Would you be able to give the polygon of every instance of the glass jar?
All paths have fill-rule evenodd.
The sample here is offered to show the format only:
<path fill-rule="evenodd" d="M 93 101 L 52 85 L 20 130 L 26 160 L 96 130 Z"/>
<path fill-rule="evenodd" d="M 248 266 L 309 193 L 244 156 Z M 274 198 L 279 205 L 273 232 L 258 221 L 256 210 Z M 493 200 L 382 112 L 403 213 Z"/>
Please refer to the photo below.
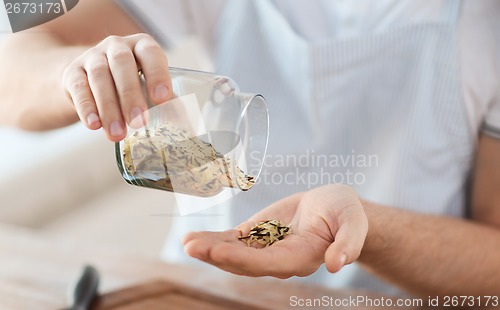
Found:
<path fill-rule="evenodd" d="M 258 94 L 241 93 L 234 81 L 227 77 L 209 73 L 176 68 L 170 68 L 174 96 L 172 100 L 158 105 L 153 105 L 148 101 L 149 109 L 130 123 L 126 139 L 117 143 L 115 148 L 117 164 L 123 178 L 130 184 L 201 197 L 209 197 L 217 195 L 227 189 L 236 192 L 249 190 L 257 180 L 262 168 L 267 148 L 269 119 L 266 103 L 263 97 Z M 147 98 L 144 76 L 139 73 L 145 97 Z"/>

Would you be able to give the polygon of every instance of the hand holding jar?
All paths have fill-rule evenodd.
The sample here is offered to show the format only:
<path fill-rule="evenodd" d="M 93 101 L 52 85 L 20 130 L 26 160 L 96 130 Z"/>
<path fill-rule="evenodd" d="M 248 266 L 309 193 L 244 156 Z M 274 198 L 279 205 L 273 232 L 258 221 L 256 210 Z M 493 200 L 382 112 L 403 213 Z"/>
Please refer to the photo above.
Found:
<path fill-rule="evenodd" d="M 162 48 L 152 37 L 146 34 L 137 34 L 123 37 L 110 36 L 97 45 L 89 49 L 73 61 L 64 71 L 62 82 L 67 93 L 71 98 L 80 119 L 89 129 L 96 130 L 102 127 L 105 131 L 109 140 L 116 142 L 126 138 L 126 124 L 130 124 L 133 119 L 147 110 L 146 100 L 143 95 L 137 73 L 140 68 L 147 78 L 147 92 L 153 103 L 158 104 L 169 100 L 172 96 L 172 91 L 171 81 L 168 69 L 168 61 Z"/>

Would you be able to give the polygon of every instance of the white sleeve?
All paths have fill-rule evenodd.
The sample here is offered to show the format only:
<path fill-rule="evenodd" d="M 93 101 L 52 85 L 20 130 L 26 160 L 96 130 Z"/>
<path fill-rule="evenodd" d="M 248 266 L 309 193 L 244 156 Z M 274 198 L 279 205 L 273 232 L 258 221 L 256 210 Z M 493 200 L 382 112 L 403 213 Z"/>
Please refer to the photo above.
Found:
<path fill-rule="evenodd" d="M 497 17 L 494 21 L 494 31 L 495 35 L 493 37 L 495 41 L 494 45 L 495 49 L 494 55 L 496 55 L 495 59 L 494 68 L 494 72 L 496 72 L 496 82 L 493 84 L 496 89 L 495 95 L 492 100 L 488 106 L 484 119 L 482 131 L 490 136 L 500 139 L 500 19 L 497 19 L 500 13 L 497 9 Z M 500 5 L 496 3 L 497 8 L 500 9 Z"/>
<path fill-rule="evenodd" d="M 500 139 L 500 17 L 500 5 L 497 0 L 490 4 L 489 9 L 492 13 L 489 15 L 494 17 L 491 20 L 491 28 L 493 34 L 491 38 L 493 42 L 491 46 L 495 60 L 492 65 L 496 80 L 492 84 L 494 91 L 492 98 L 488 105 L 483 120 L 482 132 L 488 135 Z"/>
<path fill-rule="evenodd" d="M 225 0 L 119 0 L 115 0 L 131 17 L 160 43 L 165 48 L 171 48 L 177 45 L 190 35 L 199 35 L 203 40 L 211 45 L 212 38 L 217 20 L 219 14 L 222 10 Z"/>
<path fill-rule="evenodd" d="M 494 102 L 490 105 L 485 117 L 482 129 L 484 133 L 490 136 L 500 139 L 500 96 L 498 96 Z M 499 86 L 498 85 L 500 91 L 500 84 Z"/>

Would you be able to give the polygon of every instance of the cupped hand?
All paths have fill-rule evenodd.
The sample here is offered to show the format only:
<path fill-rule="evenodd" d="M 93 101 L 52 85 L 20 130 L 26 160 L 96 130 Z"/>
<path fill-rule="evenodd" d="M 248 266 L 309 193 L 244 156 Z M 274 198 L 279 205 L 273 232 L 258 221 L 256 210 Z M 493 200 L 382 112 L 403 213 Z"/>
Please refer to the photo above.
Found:
<path fill-rule="evenodd" d="M 306 276 L 312 274 L 324 263 L 330 272 L 336 272 L 359 257 L 368 231 L 368 222 L 362 205 L 356 193 L 349 187 L 342 185 L 327 185 L 306 192 L 293 195 L 274 203 L 253 216 L 233 230 L 221 232 L 193 232 L 186 235 L 183 241 L 185 251 L 191 256 L 230 272 L 241 275 L 254 276 L 271 276 L 281 278 L 288 278 L 292 276 Z M 238 238 L 242 236 L 246 236 L 254 225 L 261 221 L 272 219 L 279 220 L 291 226 L 292 234 L 288 235 L 282 240 L 267 247 L 250 247 Z"/>
<path fill-rule="evenodd" d="M 122 140 L 126 134 L 126 124 L 130 124 L 133 119 L 141 115 L 148 107 L 142 91 L 137 70 L 142 69 L 146 79 L 148 95 L 155 105 L 169 100 L 172 95 L 171 79 L 169 75 L 167 59 L 163 50 L 153 38 L 145 34 L 136 34 L 127 37 L 110 36 L 94 47 L 89 49 L 71 63 L 64 71 L 62 81 L 64 88 L 72 100 L 80 120 L 90 129 L 96 130 L 102 127 L 106 132 L 108 139 L 116 142 Z"/>

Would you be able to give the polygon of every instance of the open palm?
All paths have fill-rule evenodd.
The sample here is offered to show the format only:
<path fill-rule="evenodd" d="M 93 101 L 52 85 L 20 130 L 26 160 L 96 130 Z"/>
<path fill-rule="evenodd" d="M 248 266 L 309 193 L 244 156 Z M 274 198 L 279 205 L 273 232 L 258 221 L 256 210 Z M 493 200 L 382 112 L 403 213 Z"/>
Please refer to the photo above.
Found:
<path fill-rule="evenodd" d="M 187 253 L 191 256 L 216 266 L 224 270 L 237 274 L 251 276 L 272 276 L 280 278 L 287 278 L 293 276 L 306 276 L 312 274 L 325 261 L 329 272 L 336 272 L 344 265 L 357 259 L 361 251 L 367 232 L 368 226 L 366 217 L 361 203 L 355 192 L 347 186 L 339 185 L 326 185 L 307 192 L 293 195 L 276 202 L 259 212 L 233 230 L 221 232 L 194 232 L 187 235 L 183 242 Z M 291 226 L 292 234 L 268 247 L 251 247 L 237 238 L 246 236 L 254 225 L 261 221 L 275 219 Z"/>

